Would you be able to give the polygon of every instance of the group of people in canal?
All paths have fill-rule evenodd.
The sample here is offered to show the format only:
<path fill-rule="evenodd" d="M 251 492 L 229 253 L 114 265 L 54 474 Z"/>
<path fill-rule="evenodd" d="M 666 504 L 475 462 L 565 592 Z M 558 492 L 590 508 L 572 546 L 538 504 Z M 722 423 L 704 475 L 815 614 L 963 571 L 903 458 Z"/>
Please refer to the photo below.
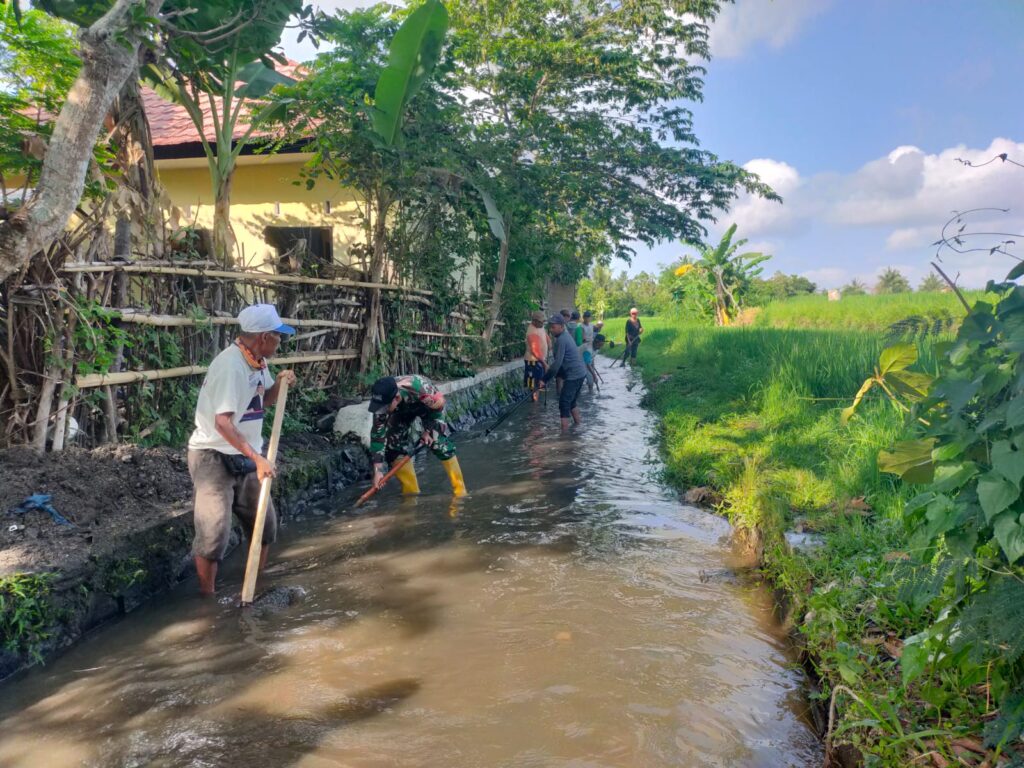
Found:
<path fill-rule="evenodd" d="M 593 313 L 588 310 L 580 314 L 578 310 L 564 309 L 546 320 L 543 312 L 535 311 L 526 332 L 523 385 L 536 401 L 552 380 L 557 384 L 559 414 L 562 430 L 567 430 L 571 422 L 579 424 L 581 419 L 578 403 L 579 395 L 585 383 L 590 393 L 600 388 L 601 376 L 595 365 L 595 352 L 601 349 L 607 340 L 601 332 L 604 322 L 592 323 Z M 637 349 L 643 329 L 637 308 L 632 308 L 626 324 L 625 335 L 626 349 L 622 358 L 635 362 Z"/>
<path fill-rule="evenodd" d="M 283 385 L 297 383 L 292 369 L 270 374 L 267 363 L 284 339 L 296 331 L 282 321 L 274 305 L 254 304 L 238 313 L 239 336 L 211 362 L 201 386 L 195 412 L 195 427 L 188 444 L 188 466 L 192 480 L 195 530 L 193 552 L 201 595 L 213 595 L 219 566 L 228 549 L 232 515 L 239 517 L 247 536 L 252 536 L 262 480 L 275 475 L 275 468 L 263 454 L 263 423 L 265 410 L 276 402 Z M 389 464 L 394 466 L 404 495 L 420 492 L 413 463 L 400 461 L 411 452 L 418 435 L 418 448 L 428 448 L 442 462 L 455 496 L 465 496 L 467 491 L 445 414 L 445 397 L 428 378 L 416 375 L 381 377 L 372 386 L 369 407 L 372 417 L 370 444 L 374 488 L 383 485 Z M 526 334 L 524 385 L 535 400 L 554 380 L 562 430 L 582 421 L 577 399 L 585 383 L 591 393 L 602 379 L 594 364 L 594 354 L 605 342 L 601 323 L 592 324 L 593 313 L 564 310 L 545 320 L 544 312 L 533 312 Z M 638 312 L 634 307 L 626 324 L 624 358 L 634 362 L 643 330 Z M 277 516 L 271 501 L 267 506 L 260 561 L 261 572 L 277 535 Z"/>

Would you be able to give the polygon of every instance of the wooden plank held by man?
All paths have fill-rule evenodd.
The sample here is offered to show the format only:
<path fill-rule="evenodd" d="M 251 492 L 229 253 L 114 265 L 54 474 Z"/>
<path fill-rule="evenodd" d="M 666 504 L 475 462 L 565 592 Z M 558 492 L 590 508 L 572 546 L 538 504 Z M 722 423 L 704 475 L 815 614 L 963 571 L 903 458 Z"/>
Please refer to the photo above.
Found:
<path fill-rule="evenodd" d="M 252 605 L 261 556 L 263 530 L 266 518 L 267 507 L 269 503 L 272 481 L 272 476 L 265 476 L 261 482 L 260 493 L 251 538 L 241 596 L 241 607 Z M 281 383 L 277 400 L 271 436 L 267 452 L 267 459 L 271 464 L 275 465 L 288 392 L 288 382 L 285 378 Z"/>

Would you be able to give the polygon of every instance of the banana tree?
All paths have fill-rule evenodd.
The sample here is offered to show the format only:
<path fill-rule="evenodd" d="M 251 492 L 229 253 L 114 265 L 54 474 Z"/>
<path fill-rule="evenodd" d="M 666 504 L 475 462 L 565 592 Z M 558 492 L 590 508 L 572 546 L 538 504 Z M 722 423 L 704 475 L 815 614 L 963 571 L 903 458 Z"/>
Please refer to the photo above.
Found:
<path fill-rule="evenodd" d="M 763 272 L 762 263 L 770 259 L 770 255 L 754 252 L 736 253 L 747 243 L 747 239 L 732 240 L 738 225 L 734 223 L 724 234 L 717 245 L 703 250 L 699 259 L 691 263 L 684 263 L 674 272 L 681 282 L 675 291 L 677 295 L 693 295 L 695 287 L 700 289 L 697 293 L 707 295 L 712 307 L 717 326 L 729 326 L 741 309 L 744 296 L 753 280 Z"/>
<path fill-rule="evenodd" d="M 147 66 L 142 73 L 146 82 L 164 97 L 184 107 L 196 128 L 209 168 L 214 209 L 213 244 L 216 259 L 226 264 L 231 262 L 234 243 L 230 222 L 230 206 L 233 177 L 238 157 L 261 126 L 288 106 L 288 99 L 265 100 L 276 86 L 294 83 L 294 79 L 275 70 L 273 62 L 286 63 L 285 59 L 271 52 L 291 17 L 309 18 L 312 11 L 299 0 L 233 0 L 229 2 L 196 4 L 193 0 L 175 0 L 182 12 L 166 60 Z"/>
<path fill-rule="evenodd" d="M 448 12 L 439 0 L 428 0 L 406 18 L 396 32 L 390 44 L 388 62 L 378 79 L 374 93 L 371 115 L 372 130 L 381 144 L 381 153 L 404 144 L 403 127 L 410 104 L 432 73 L 439 59 L 448 27 Z M 369 276 L 371 282 L 380 283 L 385 261 L 385 232 L 388 210 L 395 199 L 381 193 L 378 199 L 372 242 Z M 371 288 L 364 336 L 360 359 L 360 369 L 365 372 L 379 343 L 381 307 L 381 293 L 379 288 Z"/>

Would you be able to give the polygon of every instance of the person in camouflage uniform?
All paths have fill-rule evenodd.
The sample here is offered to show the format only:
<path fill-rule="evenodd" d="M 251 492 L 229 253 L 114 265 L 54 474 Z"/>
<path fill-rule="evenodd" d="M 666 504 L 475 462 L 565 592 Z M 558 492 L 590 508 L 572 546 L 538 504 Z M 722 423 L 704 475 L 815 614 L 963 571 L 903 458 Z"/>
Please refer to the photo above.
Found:
<path fill-rule="evenodd" d="M 373 384 L 369 409 L 373 414 L 370 445 L 374 467 L 374 485 L 379 486 L 390 464 L 409 454 L 414 424 L 418 418 L 422 425 L 421 443 L 429 446 L 448 474 L 455 496 L 464 496 L 466 491 L 450 428 L 444 418 L 445 398 L 428 378 L 418 375 L 396 377 L 383 377 Z M 414 466 L 410 460 L 396 473 L 405 494 L 420 493 Z"/>

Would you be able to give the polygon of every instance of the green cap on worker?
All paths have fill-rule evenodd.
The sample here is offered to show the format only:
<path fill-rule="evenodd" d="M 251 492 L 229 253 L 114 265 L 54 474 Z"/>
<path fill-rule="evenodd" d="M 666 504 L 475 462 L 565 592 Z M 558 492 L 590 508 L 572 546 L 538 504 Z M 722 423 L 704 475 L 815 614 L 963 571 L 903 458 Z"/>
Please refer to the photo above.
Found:
<path fill-rule="evenodd" d="M 243 333 L 258 333 L 273 332 L 288 335 L 295 335 L 295 329 L 283 323 L 275 307 L 269 304 L 255 304 L 242 309 L 237 319 Z"/>

